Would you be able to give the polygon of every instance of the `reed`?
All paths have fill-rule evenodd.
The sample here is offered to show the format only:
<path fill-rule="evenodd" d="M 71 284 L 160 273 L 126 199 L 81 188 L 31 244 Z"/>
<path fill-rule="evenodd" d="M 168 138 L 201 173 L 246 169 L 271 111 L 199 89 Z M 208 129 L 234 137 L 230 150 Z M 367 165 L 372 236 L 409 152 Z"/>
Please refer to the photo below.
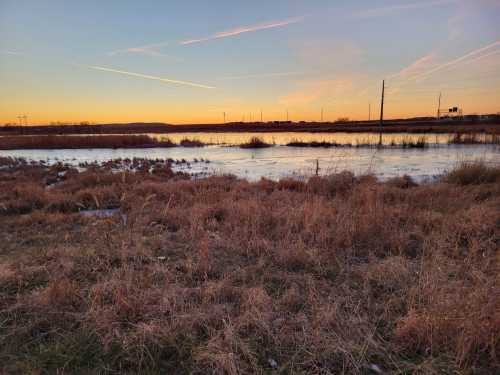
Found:
<path fill-rule="evenodd" d="M 258 137 L 253 137 L 246 143 L 242 143 L 239 147 L 246 149 L 254 149 L 271 147 L 272 145 L 268 143 L 265 142 L 262 138 Z"/>
<path fill-rule="evenodd" d="M 67 149 L 90 148 L 139 148 L 162 147 L 173 147 L 176 145 L 168 139 L 160 140 L 155 139 L 146 135 L 112 135 L 90 136 L 47 135 L 49 136 L 10 136 L 0 137 L 0 149 Z"/>
<path fill-rule="evenodd" d="M 207 145 L 203 142 L 197 139 L 193 139 L 185 138 L 181 140 L 179 144 L 183 147 L 203 147 Z"/>
<path fill-rule="evenodd" d="M 455 133 L 448 141 L 449 144 L 473 145 L 474 144 L 500 144 L 500 134 L 489 134 L 467 133 Z"/>

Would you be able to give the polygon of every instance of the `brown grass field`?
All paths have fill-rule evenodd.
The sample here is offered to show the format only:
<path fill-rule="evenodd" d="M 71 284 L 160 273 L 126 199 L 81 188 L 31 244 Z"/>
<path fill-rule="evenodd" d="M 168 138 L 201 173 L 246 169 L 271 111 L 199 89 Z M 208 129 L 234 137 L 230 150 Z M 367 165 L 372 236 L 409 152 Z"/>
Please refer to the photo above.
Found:
<path fill-rule="evenodd" d="M 70 149 L 93 148 L 143 148 L 166 147 L 174 147 L 177 145 L 167 139 L 160 141 L 149 136 L 145 135 L 110 135 L 88 136 L 54 135 L 44 135 L 42 136 L 10 136 L 0 137 L 0 149 Z"/>
<path fill-rule="evenodd" d="M 48 166 L 4 158 L 0 160 L 0 372 L 7 374 L 256 374 L 492 374 L 500 371 L 500 168 L 466 163 L 433 183 L 418 185 L 405 176 L 382 183 L 371 176 L 355 177 L 349 172 L 302 181 L 292 180 L 249 182 L 225 175 L 196 180 L 172 172 L 167 162 L 133 160 L 136 172 L 111 173 L 109 165 L 91 166 L 84 172 L 62 165 Z M 118 214 L 108 217 L 82 216 L 82 210 L 119 209 Z"/>

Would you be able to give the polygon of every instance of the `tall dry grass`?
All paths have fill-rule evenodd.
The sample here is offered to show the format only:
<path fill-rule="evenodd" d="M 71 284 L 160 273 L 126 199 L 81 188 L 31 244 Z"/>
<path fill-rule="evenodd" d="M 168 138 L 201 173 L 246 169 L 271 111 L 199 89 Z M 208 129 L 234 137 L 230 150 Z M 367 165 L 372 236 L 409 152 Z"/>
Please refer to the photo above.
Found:
<path fill-rule="evenodd" d="M 107 135 L 91 136 L 49 135 L 43 136 L 8 136 L 0 137 L 0 149 L 65 149 L 88 148 L 125 148 L 172 147 L 176 145 L 168 139 L 158 140 L 146 135 Z"/>
<path fill-rule="evenodd" d="M 247 142 L 240 145 L 241 148 L 250 149 L 264 148 L 271 147 L 272 145 L 268 143 L 265 142 L 262 138 L 254 136 Z"/>
<path fill-rule="evenodd" d="M 377 369 L 386 373 L 496 373 L 500 364 L 500 301 L 498 287 L 500 198 L 499 169 L 495 167 L 462 167 L 430 185 L 417 185 L 407 177 L 381 183 L 372 177 L 357 177 L 347 172 L 323 178 L 315 177 L 306 182 L 293 180 L 248 182 L 227 175 L 193 181 L 172 173 L 149 173 L 149 167 L 134 172 L 112 173 L 109 167 L 94 167 L 82 173 L 63 166 L 45 167 L 5 159 L 0 174 L 0 365 L 4 373 L 212 373 L 217 374 L 290 373 L 368 373 Z M 121 215 L 102 218 L 82 217 L 77 210 L 119 207 Z"/>

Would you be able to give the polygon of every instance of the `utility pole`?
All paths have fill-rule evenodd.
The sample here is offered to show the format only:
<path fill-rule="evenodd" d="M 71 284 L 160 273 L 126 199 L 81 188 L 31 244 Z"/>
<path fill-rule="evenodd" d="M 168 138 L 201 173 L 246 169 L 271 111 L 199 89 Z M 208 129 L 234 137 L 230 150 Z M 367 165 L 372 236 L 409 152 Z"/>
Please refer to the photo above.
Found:
<path fill-rule="evenodd" d="M 225 125 L 226 121 L 226 112 L 223 112 L 223 122 Z"/>
<path fill-rule="evenodd" d="M 325 109 L 321 108 L 321 121 L 323 124 L 324 120 L 324 110 Z"/>
<path fill-rule="evenodd" d="M 381 103 L 380 120 L 380 125 L 379 142 L 379 146 L 383 145 L 382 144 L 382 132 L 383 122 L 384 108 L 384 104 L 385 86 L 385 80 L 383 80 L 382 87 Z"/>
<path fill-rule="evenodd" d="M 381 103 L 380 120 L 380 125 L 382 128 L 383 124 L 384 106 L 385 86 L 385 80 L 383 80 L 382 86 Z"/>
<path fill-rule="evenodd" d="M 22 123 L 22 121 L 23 117 L 21 115 L 17 116 L 17 117 L 19 121 L 20 126 L 24 125 Z"/>
<path fill-rule="evenodd" d="M 369 103 L 369 110 L 368 117 L 368 121 L 371 121 L 371 103 Z"/>
<path fill-rule="evenodd" d="M 28 124 L 28 119 L 27 115 L 22 116 L 24 117 L 25 125 L 26 127 Z"/>
<path fill-rule="evenodd" d="M 437 120 L 440 120 L 441 104 L 441 99 L 442 95 L 440 91 L 439 95 L 438 104 L 437 116 Z"/>
<path fill-rule="evenodd" d="M 263 121 L 263 112 L 261 108 L 260 113 L 260 118 L 262 124 Z"/>
<path fill-rule="evenodd" d="M 286 120 L 288 123 L 289 119 L 289 113 L 287 108 L 286 113 Z"/>

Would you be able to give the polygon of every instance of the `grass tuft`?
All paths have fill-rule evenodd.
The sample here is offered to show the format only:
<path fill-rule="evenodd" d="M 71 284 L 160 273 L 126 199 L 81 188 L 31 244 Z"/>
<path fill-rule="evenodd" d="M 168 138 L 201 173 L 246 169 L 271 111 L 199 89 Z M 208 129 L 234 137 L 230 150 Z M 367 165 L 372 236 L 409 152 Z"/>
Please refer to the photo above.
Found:
<path fill-rule="evenodd" d="M 241 148 L 248 149 L 254 149 L 271 147 L 272 145 L 265 142 L 262 138 L 257 137 L 253 137 L 246 143 L 244 143 L 240 145 Z"/>

